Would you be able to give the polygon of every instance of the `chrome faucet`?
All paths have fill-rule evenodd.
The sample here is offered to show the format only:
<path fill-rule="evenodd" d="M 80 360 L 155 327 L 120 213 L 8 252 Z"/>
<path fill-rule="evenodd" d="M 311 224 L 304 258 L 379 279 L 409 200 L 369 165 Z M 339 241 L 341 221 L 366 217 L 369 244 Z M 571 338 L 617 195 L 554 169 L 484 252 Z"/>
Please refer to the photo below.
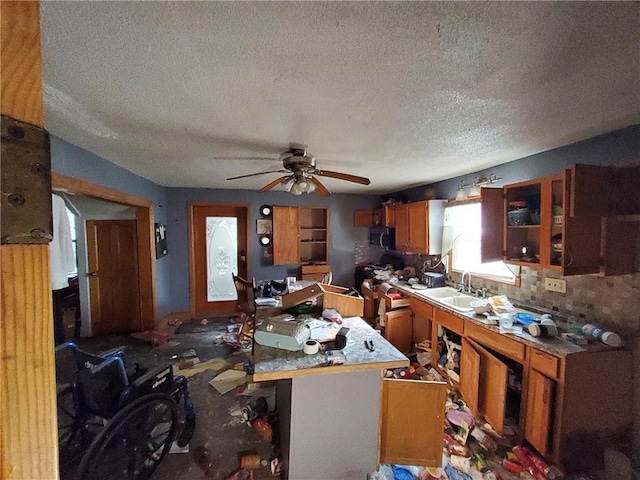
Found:
<path fill-rule="evenodd" d="M 462 274 L 461 278 L 460 289 L 461 292 L 467 291 L 468 293 L 472 293 L 471 282 L 471 275 L 469 271 L 464 271 Z M 467 285 L 465 288 L 464 280 L 466 275 L 467 277 Z"/>

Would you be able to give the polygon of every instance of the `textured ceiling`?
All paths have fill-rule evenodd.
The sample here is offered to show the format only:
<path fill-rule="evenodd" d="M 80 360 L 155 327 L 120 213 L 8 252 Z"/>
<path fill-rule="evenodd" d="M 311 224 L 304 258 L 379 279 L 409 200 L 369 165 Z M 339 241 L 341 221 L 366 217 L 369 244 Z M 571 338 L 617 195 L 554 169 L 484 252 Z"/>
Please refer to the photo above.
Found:
<path fill-rule="evenodd" d="M 41 2 L 46 127 L 50 132 L 164 186 L 257 189 L 277 177 L 269 175 L 228 182 L 225 177 L 278 169 L 278 154 L 291 142 L 306 143 L 322 168 L 371 177 L 370 187 L 329 179 L 324 183 L 334 192 L 383 193 L 461 175 L 640 122 L 640 4 L 636 2 L 487 2 L 193 2 Z M 249 161 L 227 157 L 268 157 Z"/>

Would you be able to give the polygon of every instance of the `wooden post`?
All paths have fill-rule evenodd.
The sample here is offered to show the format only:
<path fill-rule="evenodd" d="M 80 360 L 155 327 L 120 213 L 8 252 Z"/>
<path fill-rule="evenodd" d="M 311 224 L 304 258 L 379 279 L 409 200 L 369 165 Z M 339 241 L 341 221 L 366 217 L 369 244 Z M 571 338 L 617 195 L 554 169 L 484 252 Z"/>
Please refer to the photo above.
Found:
<path fill-rule="evenodd" d="M 45 245 L 0 245 L 0 252 L 0 415 L 0 470 L 2 479 L 58 479 L 57 458 L 58 454 L 57 435 L 55 367 L 49 258 L 49 246 Z M 1 112 L 17 120 L 43 127 L 42 81 L 40 51 L 39 3 L 1 0 L 0 5 L 1 33 Z"/>

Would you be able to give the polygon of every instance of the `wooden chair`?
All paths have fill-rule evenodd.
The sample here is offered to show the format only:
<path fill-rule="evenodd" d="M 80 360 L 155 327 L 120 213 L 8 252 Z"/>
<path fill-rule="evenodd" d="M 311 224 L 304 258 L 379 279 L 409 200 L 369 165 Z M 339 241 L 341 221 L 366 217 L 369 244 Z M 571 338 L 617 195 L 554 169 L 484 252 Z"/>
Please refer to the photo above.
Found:
<path fill-rule="evenodd" d="M 321 283 L 325 284 L 330 285 L 332 281 L 332 272 L 330 271 L 323 276 Z"/>
<path fill-rule="evenodd" d="M 253 337 L 255 326 L 255 316 L 256 312 L 255 295 L 256 283 L 254 278 L 247 280 L 239 276 L 233 275 L 234 282 L 238 295 L 238 306 L 237 304 L 238 317 L 241 321 L 242 325 L 238 334 L 238 340 L 239 344 L 246 340 L 250 340 L 252 347 L 252 355 L 254 351 L 254 342 Z"/>

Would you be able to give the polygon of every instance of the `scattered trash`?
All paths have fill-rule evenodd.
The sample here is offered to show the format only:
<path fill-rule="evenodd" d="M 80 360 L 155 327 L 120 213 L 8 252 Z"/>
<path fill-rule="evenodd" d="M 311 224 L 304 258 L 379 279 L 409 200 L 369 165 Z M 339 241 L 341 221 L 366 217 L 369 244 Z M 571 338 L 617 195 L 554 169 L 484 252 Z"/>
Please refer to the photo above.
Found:
<path fill-rule="evenodd" d="M 212 477 L 216 474 L 215 467 L 215 461 L 213 457 L 207 448 L 203 446 L 197 446 L 194 451 L 194 457 L 197 464 L 203 471 L 205 477 Z"/>
<path fill-rule="evenodd" d="M 270 463 L 270 467 L 272 475 L 276 476 L 280 474 L 282 471 L 282 463 L 280 459 L 276 457 L 272 459 Z"/>
<path fill-rule="evenodd" d="M 197 357 L 194 357 L 186 359 L 184 358 L 180 360 L 179 367 L 180 370 L 193 368 L 194 366 L 200 363 L 200 359 Z"/>
<path fill-rule="evenodd" d="M 207 370 L 220 370 L 228 365 L 225 360 L 221 358 L 213 358 L 215 359 L 208 360 L 204 362 L 201 362 L 191 368 L 183 370 L 179 370 L 180 374 L 188 378 L 199 373 L 201 373 Z"/>
<path fill-rule="evenodd" d="M 209 322 L 209 320 L 205 318 L 203 319 L 199 322 L 199 323 L 204 326 L 208 324 Z"/>
<path fill-rule="evenodd" d="M 131 336 L 137 340 L 156 345 L 166 344 L 168 341 L 168 334 L 154 330 L 145 330 L 147 331 L 131 333 Z"/>
<path fill-rule="evenodd" d="M 188 443 L 185 445 L 181 447 L 178 445 L 176 441 L 173 441 L 169 451 L 170 454 L 175 453 L 188 453 L 190 449 L 189 450 L 189 445 Z"/>
<path fill-rule="evenodd" d="M 253 363 L 251 359 L 246 359 L 243 363 L 243 369 L 247 374 L 252 375 L 254 374 L 254 367 Z"/>
<path fill-rule="evenodd" d="M 224 395 L 238 386 L 244 384 L 246 381 L 246 373 L 231 369 L 228 369 L 215 377 L 208 383 L 213 387 L 221 394 Z"/>
<path fill-rule="evenodd" d="M 261 457 L 256 454 L 248 454 L 242 456 L 240 462 L 240 469 L 247 469 L 251 470 L 260 468 L 261 464 Z"/>
<path fill-rule="evenodd" d="M 273 435 L 273 431 L 271 426 L 267 420 L 263 418 L 257 418 L 252 422 L 252 426 L 261 437 L 267 442 L 271 442 Z"/>

